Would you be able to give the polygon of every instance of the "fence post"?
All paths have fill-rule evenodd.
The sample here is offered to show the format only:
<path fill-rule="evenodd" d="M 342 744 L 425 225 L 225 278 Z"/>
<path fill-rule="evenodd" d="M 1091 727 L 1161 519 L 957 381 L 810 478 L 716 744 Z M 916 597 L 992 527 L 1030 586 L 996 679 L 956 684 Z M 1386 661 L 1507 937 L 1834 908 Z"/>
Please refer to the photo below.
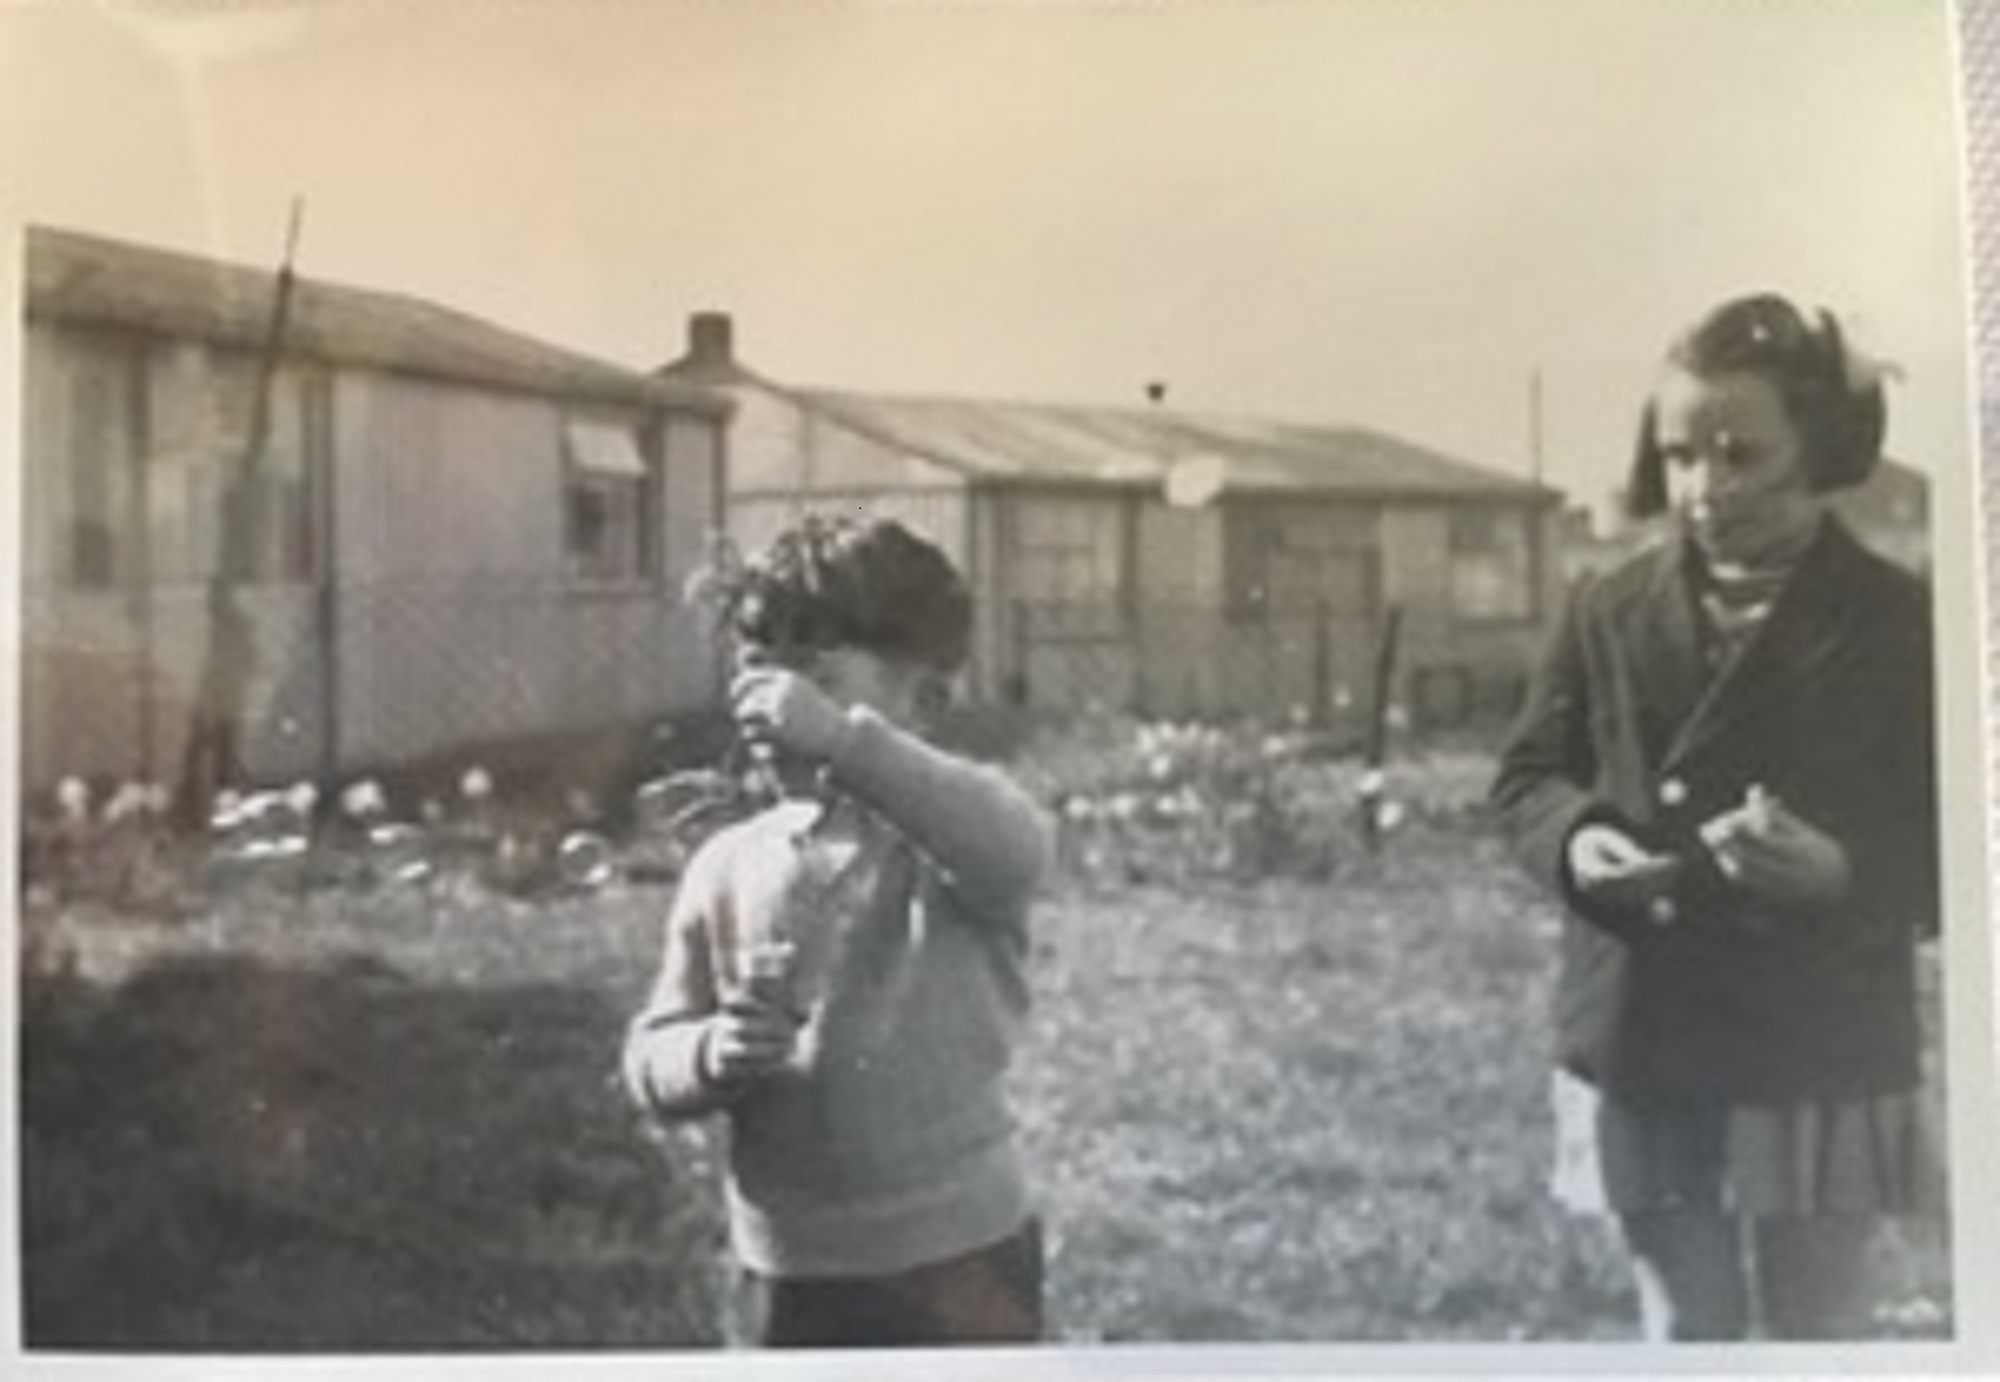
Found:
<path fill-rule="evenodd" d="M 1379 849 L 1381 832 L 1381 812 L 1388 733 L 1388 717 L 1400 631 L 1401 613 L 1399 604 L 1387 605 L 1377 646 L 1363 777 L 1360 792 L 1361 829 L 1365 847 L 1372 853 Z"/>
<path fill-rule="evenodd" d="M 1310 721 L 1313 728 L 1324 731 L 1330 723 L 1331 687 L 1331 660 L 1330 604 L 1322 594 L 1314 603 L 1311 639 L 1311 688 Z"/>
<path fill-rule="evenodd" d="M 1031 700 L 1028 667 L 1029 635 L 1028 627 L 1030 607 L 1027 601 L 1017 599 L 1008 606 L 1011 614 L 1011 648 L 1008 666 L 1002 678 L 1003 699 L 1010 705 L 1017 708 L 1025 708 Z"/>

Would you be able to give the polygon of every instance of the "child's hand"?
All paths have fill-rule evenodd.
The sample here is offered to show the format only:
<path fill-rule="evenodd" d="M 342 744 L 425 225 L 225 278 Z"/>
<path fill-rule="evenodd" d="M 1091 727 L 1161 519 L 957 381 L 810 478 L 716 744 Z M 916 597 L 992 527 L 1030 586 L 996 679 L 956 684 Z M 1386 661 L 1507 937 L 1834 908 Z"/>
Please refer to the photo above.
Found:
<path fill-rule="evenodd" d="M 797 1042 L 800 1023 L 777 1005 L 744 996 L 730 999 L 709 1020 L 700 1058 L 701 1075 L 712 1084 L 725 1087 L 755 1082 L 787 1067 Z"/>
<path fill-rule="evenodd" d="M 817 760 L 826 760 L 835 754 L 850 728 L 843 708 L 807 677 L 784 667 L 752 665 L 739 672 L 731 686 L 732 712 L 746 740 L 753 744 L 763 743 Z"/>
<path fill-rule="evenodd" d="M 1840 842 L 1798 816 L 1761 786 L 1752 785 L 1742 805 L 1703 824 L 1701 835 L 1722 874 L 1748 891 L 1775 902 L 1787 904 L 1825 904 L 1840 900 L 1850 883 L 1851 865 Z"/>
<path fill-rule="evenodd" d="M 1592 901 L 1618 907 L 1643 906 L 1669 894 L 1683 865 L 1676 856 L 1651 852 L 1619 828 L 1602 823 L 1583 826 L 1570 840 L 1566 851 L 1570 875 L 1580 895 Z"/>

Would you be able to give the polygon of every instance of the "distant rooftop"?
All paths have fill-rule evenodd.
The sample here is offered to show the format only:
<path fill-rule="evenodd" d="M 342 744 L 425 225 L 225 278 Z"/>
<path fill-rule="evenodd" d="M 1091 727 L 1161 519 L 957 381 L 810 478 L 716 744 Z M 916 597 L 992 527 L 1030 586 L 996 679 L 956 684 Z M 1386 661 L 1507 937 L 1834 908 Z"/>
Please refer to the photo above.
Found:
<path fill-rule="evenodd" d="M 803 390 L 791 392 L 805 405 L 878 440 L 983 481 L 1153 488 L 1177 465 L 1207 462 L 1225 492 L 1410 498 L 1486 496 L 1523 501 L 1555 501 L 1556 491 L 1367 428 L 1294 423 L 1174 411 L 1164 407 L 1095 407 Z"/>
<path fill-rule="evenodd" d="M 661 369 L 658 376 L 722 387 L 757 387 L 777 393 L 878 443 L 956 472 L 977 483 L 1156 490 L 1177 467 L 1199 462 L 1209 469 L 1219 492 L 1405 499 L 1487 497 L 1519 503 L 1554 504 L 1559 491 L 1363 427 L 1308 424 L 1176 411 L 1165 406 L 1086 406 L 800 388 L 778 383 L 744 366 L 735 352 L 733 324 L 726 313 L 707 311 L 690 318 L 687 352 Z"/>
<path fill-rule="evenodd" d="M 725 412 L 727 400 L 686 382 L 654 377 L 543 342 L 472 316 L 405 295 L 321 282 L 298 274 L 286 329 L 286 355 L 534 393 Z M 25 309 L 29 320 L 106 326 L 250 349 L 261 347 L 269 328 L 277 266 L 252 267 L 61 229 L 31 226 L 27 234 Z"/>

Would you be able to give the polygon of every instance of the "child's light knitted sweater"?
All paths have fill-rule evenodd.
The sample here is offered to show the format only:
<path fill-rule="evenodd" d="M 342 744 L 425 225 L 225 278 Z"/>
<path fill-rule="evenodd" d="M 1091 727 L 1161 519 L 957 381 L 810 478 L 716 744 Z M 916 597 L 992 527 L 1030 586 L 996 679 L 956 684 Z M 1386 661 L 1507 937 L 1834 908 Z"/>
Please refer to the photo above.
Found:
<path fill-rule="evenodd" d="M 849 712 L 853 731 L 830 767 L 834 783 L 851 798 L 820 817 L 816 803 L 786 802 L 714 837 L 692 861 L 668 920 L 665 961 L 649 1002 L 632 1024 L 625 1049 L 625 1079 L 637 1098 L 666 1117 L 726 1109 L 731 1122 L 729 1200 L 732 1245 L 743 1264 L 770 1276 L 846 1277 L 894 1273 L 996 1241 L 1018 1227 L 1030 1212 L 1002 1087 L 1014 1036 L 1026 1007 L 1027 903 L 1047 859 L 1046 827 L 1040 809 L 1002 773 L 943 754 L 866 711 Z M 753 955 L 787 949 L 786 996 L 807 1018 L 792 1067 L 737 1091 L 706 1082 L 698 1064 L 707 1020 L 724 996 L 745 988 Z"/>

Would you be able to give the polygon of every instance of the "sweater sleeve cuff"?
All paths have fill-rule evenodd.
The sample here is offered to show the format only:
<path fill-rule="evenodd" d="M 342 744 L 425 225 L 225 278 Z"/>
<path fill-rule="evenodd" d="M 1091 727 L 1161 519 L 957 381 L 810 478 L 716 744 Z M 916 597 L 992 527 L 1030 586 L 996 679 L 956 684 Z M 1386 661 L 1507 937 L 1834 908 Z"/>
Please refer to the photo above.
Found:
<path fill-rule="evenodd" d="M 627 1040 L 623 1072 L 628 1091 L 636 1101 L 653 1112 L 669 1117 L 699 1115 L 727 1102 L 728 1090 L 711 1079 L 705 1069 L 705 1054 L 711 1024 L 696 1018 L 641 1019 L 633 1028 Z"/>

